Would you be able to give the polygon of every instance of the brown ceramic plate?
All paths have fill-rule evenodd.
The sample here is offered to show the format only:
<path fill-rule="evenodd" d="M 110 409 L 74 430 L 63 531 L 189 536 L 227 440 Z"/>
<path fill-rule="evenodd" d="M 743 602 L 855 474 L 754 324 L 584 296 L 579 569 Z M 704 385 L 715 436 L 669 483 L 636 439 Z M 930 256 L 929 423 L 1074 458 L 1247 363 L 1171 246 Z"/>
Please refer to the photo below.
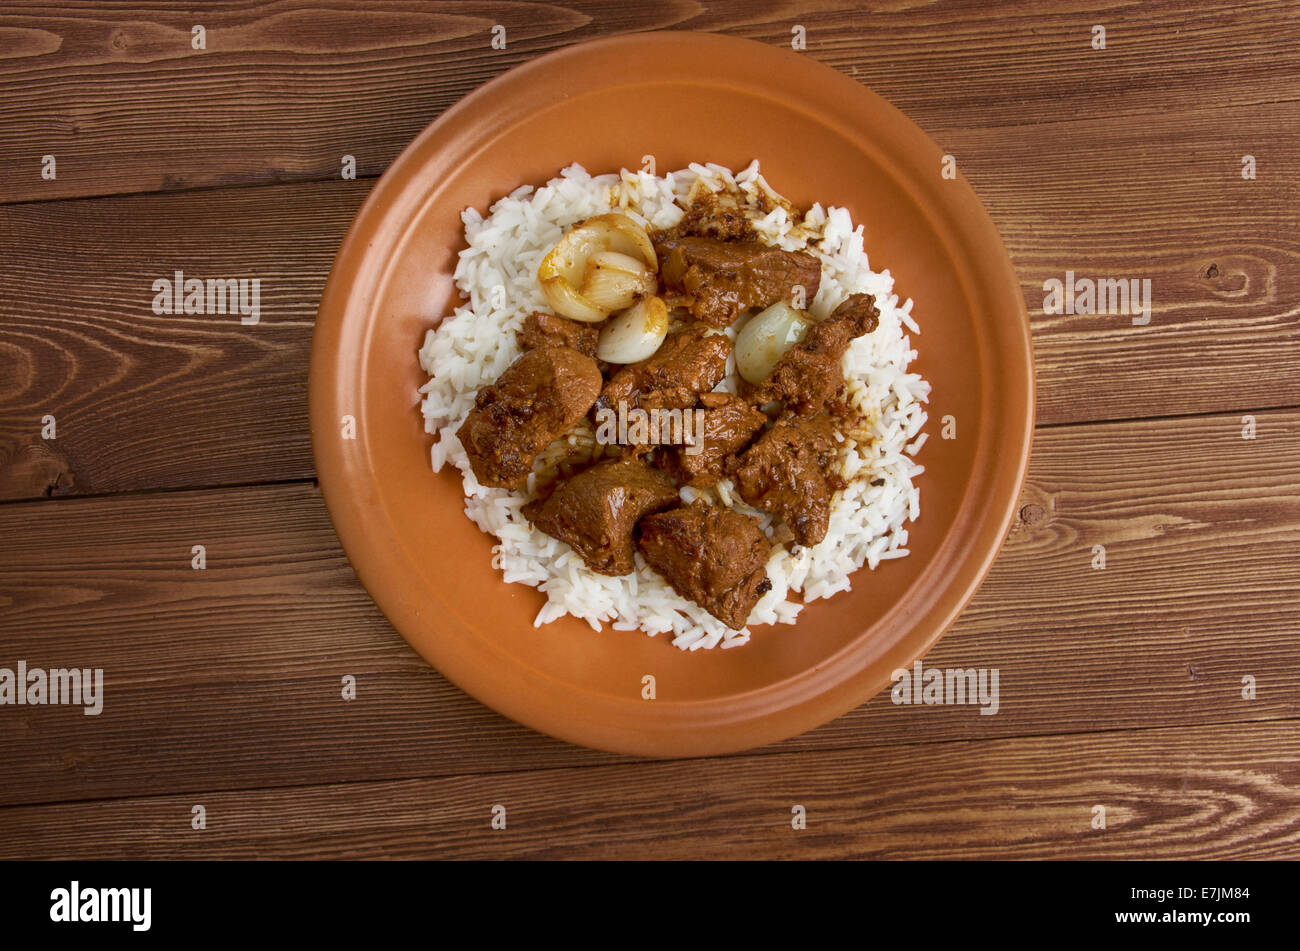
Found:
<path fill-rule="evenodd" d="M 378 182 L 343 242 L 321 303 L 310 362 L 310 418 L 319 479 L 338 534 L 362 582 L 399 632 L 439 671 L 483 703 L 534 729 L 583 745 L 641 755 L 688 756 L 737 751 L 798 734 L 861 705 L 933 644 L 978 588 L 1008 527 L 1027 465 L 1034 409 L 1030 335 L 1018 281 L 997 232 L 965 180 L 942 178 L 940 149 L 898 111 L 857 83 L 804 55 L 740 39 L 687 33 L 640 34 L 574 46 L 536 59 L 487 84 L 440 117 L 407 148 Z M 751 643 L 737 649 L 681 652 L 664 636 L 591 628 L 572 617 L 534 629 L 543 596 L 531 587 L 504 583 L 490 564 L 492 540 L 465 518 L 458 472 L 432 473 L 416 390 L 424 382 L 416 355 L 425 332 L 456 303 L 451 273 L 463 239 L 459 214 L 468 205 L 481 210 L 522 184 L 540 184 L 576 160 L 594 174 L 639 166 L 652 154 L 660 172 L 707 160 L 739 169 L 757 157 L 768 181 L 800 206 L 842 204 L 865 226 L 872 265 L 892 270 L 899 295 L 915 299 L 917 369 L 933 384 L 928 442 L 920 453 L 922 516 L 909 528 L 911 556 L 855 573 L 852 591 L 808 606 L 795 626 L 753 627 Z M 956 439 L 939 439 L 940 419 L 955 416 Z M 655 676 L 656 700 L 641 699 L 645 675 Z M 355 439 L 343 438 L 344 416 L 355 417 Z"/>

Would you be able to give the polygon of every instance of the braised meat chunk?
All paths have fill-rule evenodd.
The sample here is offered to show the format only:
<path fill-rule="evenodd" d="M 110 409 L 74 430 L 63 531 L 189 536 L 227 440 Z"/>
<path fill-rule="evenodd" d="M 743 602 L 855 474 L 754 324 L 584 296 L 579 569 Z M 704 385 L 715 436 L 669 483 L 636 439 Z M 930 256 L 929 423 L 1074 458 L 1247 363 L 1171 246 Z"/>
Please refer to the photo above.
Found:
<path fill-rule="evenodd" d="M 633 529 L 642 516 L 670 507 L 678 501 L 678 493 L 673 480 L 663 472 L 649 468 L 633 457 L 626 456 L 601 462 L 560 483 L 547 499 L 528 503 L 523 510 L 526 517 L 543 532 L 569 544 L 592 570 L 603 574 L 617 576 L 630 573 L 635 569 Z"/>
<path fill-rule="evenodd" d="M 783 250 L 752 241 L 721 241 L 706 236 L 660 237 L 655 246 L 661 265 L 660 277 L 669 291 L 688 297 L 690 311 L 696 319 L 715 327 L 727 327 L 744 310 L 755 307 L 766 307 L 778 301 L 789 299 L 795 286 L 803 286 L 807 301 L 815 296 L 820 285 L 821 267 L 816 258 L 804 252 Z"/>
<path fill-rule="evenodd" d="M 721 393 L 705 393 L 700 398 L 700 403 L 694 412 L 701 415 L 704 421 L 700 446 L 675 446 L 664 454 L 664 468 L 671 473 L 682 483 L 701 488 L 715 485 L 725 474 L 724 466 L 728 457 L 744 449 L 767 423 L 767 417 L 740 397 Z"/>
<path fill-rule="evenodd" d="M 599 332 L 596 325 L 582 323 L 539 311 L 528 316 L 516 335 L 520 348 L 526 350 L 549 346 L 569 347 L 595 359 Z"/>
<path fill-rule="evenodd" d="M 643 361 L 626 366 L 613 375 L 596 401 L 597 409 L 617 409 L 620 401 L 630 408 L 683 409 L 694 406 L 700 394 L 711 391 L 725 376 L 727 359 L 732 347 L 730 339 L 722 334 L 710 333 L 702 328 L 669 334 L 654 355 Z"/>
<path fill-rule="evenodd" d="M 779 420 L 738 459 L 734 474 L 735 485 L 744 501 L 779 517 L 789 526 L 798 545 L 811 546 L 823 541 L 828 530 L 830 506 L 834 490 L 843 486 L 842 479 L 832 469 L 838 457 L 831 420 L 823 414 L 808 418 L 789 415 Z"/>
<path fill-rule="evenodd" d="M 638 546 L 649 565 L 659 572 L 679 594 L 696 602 L 734 631 L 743 628 L 755 604 L 772 586 L 764 570 L 771 546 L 754 518 L 710 505 L 698 499 L 692 504 L 645 517 L 642 521 Z"/>
<path fill-rule="evenodd" d="M 546 347 L 524 351 L 493 384 L 483 387 L 476 396 L 475 405 L 457 433 L 477 478 L 485 486 L 517 488 L 524 484 L 535 459 L 541 451 L 585 415 L 599 394 L 602 378 L 595 361 L 574 349 L 562 347 Z"/>
<path fill-rule="evenodd" d="M 873 332 L 878 325 L 880 314 L 873 295 L 862 293 L 849 296 L 831 314 L 830 320 L 845 320 L 852 329 L 851 338 Z"/>
<path fill-rule="evenodd" d="M 842 358 L 852 340 L 875 329 L 880 318 L 872 295 L 858 294 L 851 296 L 838 306 L 827 319 L 812 326 L 801 341 L 784 354 L 753 396 L 758 403 L 784 401 L 788 409 L 802 416 L 810 416 L 822 410 L 839 392 L 845 381 L 841 364 Z"/>
<path fill-rule="evenodd" d="M 678 237 L 688 235 L 711 238 L 724 241 L 749 241 L 757 237 L 752 223 L 741 207 L 735 196 L 725 192 L 710 192 L 706 191 L 696 196 L 677 225 L 665 233 L 663 237 Z"/>

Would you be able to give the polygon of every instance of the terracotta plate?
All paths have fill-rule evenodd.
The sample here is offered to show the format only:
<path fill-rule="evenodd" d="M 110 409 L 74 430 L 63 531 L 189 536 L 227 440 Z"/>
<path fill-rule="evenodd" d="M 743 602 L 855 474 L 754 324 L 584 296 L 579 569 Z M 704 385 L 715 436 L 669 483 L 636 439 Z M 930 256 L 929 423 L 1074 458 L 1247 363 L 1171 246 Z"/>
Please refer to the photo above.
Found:
<path fill-rule="evenodd" d="M 854 81 L 791 51 L 720 36 L 662 32 L 577 45 L 531 61 L 482 87 L 439 118 L 401 154 L 367 199 L 339 252 L 318 313 L 310 372 L 310 415 L 316 463 L 329 512 L 360 579 L 399 632 L 439 671 L 482 702 L 530 727 L 579 744 L 644 756 L 690 756 L 736 751 L 791 736 L 833 719 L 865 701 L 932 645 L 977 589 L 1009 525 L 1027 463 L 1033 422 L 1033 380 L 1028 327 L 1018 282 L 1000 238 L 965 180 L 941 177 L 942 151 L 898 111 Z M 463 240 L 459 212 L 469 205 L 481 210 L 524 183 L 540 184 L 576 160 L 594 174 L 639 166 L 652 154 L 660 172 L 707 160 L 738 169 L 757 157 L 769 182 L 799 205 L 844 205 L 865 228 L 872 265 L 890 269 L 922 328 L 915 368 L 932 382 L 930 440 L 920 453 L 922 516 L 909 530 L 912 555 L 854 575 L 852 592 L 809 605 L 795 626 L 753 628 L 751 643 L 738 649 L 684 652 L 639 632 L 595 631 L 572 618 L 534 629 L 543 595 L 529 587 L 505 584 L 491 565 L 491 541 L 464 516 L 458 473 L 433 474 L 416 391 L 424 381 L 416 357 L 423 336 L 455 303 L 451 274 Z M 939 439 L 940 419 L 954 416 L 957 438 Z M 655 677 L 656 700 L 641 699 L 645 676 Z M 355 439 L 344 438 L 344 416 L 355 418 Z"/>

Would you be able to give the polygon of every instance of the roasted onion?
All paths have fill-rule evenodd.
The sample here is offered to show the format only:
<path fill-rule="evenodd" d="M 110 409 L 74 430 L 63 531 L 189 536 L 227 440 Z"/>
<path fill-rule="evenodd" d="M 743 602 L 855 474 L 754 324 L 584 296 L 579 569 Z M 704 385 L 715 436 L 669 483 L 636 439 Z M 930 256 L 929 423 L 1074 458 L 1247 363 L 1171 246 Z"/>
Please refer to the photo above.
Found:
<path fill-rule="evenodd" d="M 586 220 L 572 227 L 543 260 L 538 271 L 539 281 L 550 305 L 560 315 L 578 321 L 593 323 L 602 321 L 615 311 L 628 307 L 638 295 L 651 292 L 656 287 L 657 259 L 647 231 L 629 216 L 618 213 L 610 213 Z"/>
<path fill-rule="evenodd" d="M 665 339 L 669 325 L 668 310 L 663 300 L 655 295 L 644 298 L 620 314 L 616 315 L 601 329 L 597 346 L 597 357 L 609 363 L 622 364 L 634 363 L 649 358 L 657 351 Z"/>
<path fill-rule="evenodd" d="M 581 292 L 582 296 L 596 307 L 611 313 L 628 308 L 640 297 L 653 292 L 657 287 L 657 276 L 640 259 L 612 251 L 599 251 L 590 255 L 587 261 Z"/>
<path fill-rule="evenodd" d="M 761 383 L 769 375 L 776 364 L 787 351 L 802 339 L 814 321 L 804 312 L 796 310 L 784 302 L 777 302 L 749 319 L 738 333 L 734 349 L 738 373 L 751 384 Z"/>

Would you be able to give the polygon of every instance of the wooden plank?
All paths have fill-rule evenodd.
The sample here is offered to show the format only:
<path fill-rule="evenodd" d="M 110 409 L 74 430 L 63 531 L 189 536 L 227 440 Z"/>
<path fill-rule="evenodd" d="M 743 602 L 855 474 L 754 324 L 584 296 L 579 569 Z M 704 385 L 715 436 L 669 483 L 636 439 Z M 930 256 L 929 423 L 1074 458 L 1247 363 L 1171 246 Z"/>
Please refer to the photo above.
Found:
<path fill-rule="evenodd" d="M 973 185 L 999 229 L 1019 273 L 1032 326 L 1040 422 L 1055 423 L 1300 405 L 1300 242 L 1295 209 L 1300 206 L 1300 102 L 1247 108 L 1238 124 L 1230 111 L 1210 110 L 1138 119 L 1076 118 L 1066 122 L 1013 129 L 968 129 L 939 137 Z M 1067 281 L 1069 271 L 1079 280 L 1149 280 L 1150 314 L 1046 314 L 1046 280 Z M 1242 155 L 1254 156 L 1257 178 L 1242 179 Z"/>
<path fill-rule="evenodd" d="M 960 126 L 1026 125 L 1065 115 L 1155 116 L 1208 103 L 1235 107 L 1300 98 L 1300 15 L 1287 0 L 1257 0 L 1212 6 L 1188 0 L 1084 11 L 1059 2 L 904 4 L 866 12 L 855 2 L 696 5 L 625 4 L 608 1 L 544 4 L 387 0 L 356 6 L 301 0 L 227 4 L 187 11 L 143 1 L 104 10 L 100 4 L 66 4 L 56 11 L 36 0 L 10 3 L 0 21 L 0 202 L 339 176 L 341 156 L 352 153 L 362 174 L 377 175 L 430 120 L 483 82 L 542 53 L 588 39 L 648 29 L 676 28 L 724 32 L 788 48 L 795 25 L 805 29 L 808 54 L 874 88 L 932 133 Z M 191 29 L 197 20 L 206 28 L 206 50 L 194 50 Z M 56 156 L 57 178 L 42 179 L 42 156 Z M 1107 28 L 1106 49 L 1092 49 L 1094 24 Z M 507 49 L 491 48 L 496 24 L 506 27 Z"/>
<path fill-rule="evenodd" d="M 371 181 L 341 181 L 270 188 L 247 188 L 12 206 L 0 210 L 0 273 L 7 291 L 0 303 L 0 499 L 313 477 L 306 406 L 306 370 L 316 310 L 334 255 Z M 198 278 L 246 278 L 260 281 L 258 323 L 245 325 L 241 314 L 155 315 L 153 281 L 173 278 L 176 268 Z M 54 416 L 55 439 L 43 439 L 42 419 Z"/>
<path fill-rule="evenodd" d="M 433 673 L 392 630 L 354 579 L 313 486 L 287 486 L 0 504 L 0 666 L 103 667 L 106 677 L 104 711 L 94 718 L 66 705 L 0 709 L 1 803 L 13 804 L 272 785 L 281 786 L 614 763 L 622 759 L 541 737 L 486 710 Z M 1256 439 L 1244 440 L 1235 415 L 1040 429 L 1020 517 L 980 593 L 926 660 L 927 666 L 998 669 L 1000 705 L 997 715 L 980 715 L 974 706 L 899 706 L 885 694 L 818 730 L 770 749 L 791 752 L 1111 730 L 1300 718 L 1300 600 L 1300 502 L 1294 488 L 1300 461 L 1300 410 L 1256 414 Z M 358 677 L 358 699 L 341 699 L 341 677 Z M 191 569 L 192 545 L 206 545 L 206 570 Z M 1094 545 L 1106 546 L 1106 568 L 1093 569 Z M 1242 697 L 1246 676 L 1255 679 L 1256 699 Z"/>
<path fill-rule="evenodd" d="M 310 478 L 314 474 L 305 415 L 306 368 L 315 309 L 335 252 L 370 182 L 339 181 L 7 206 L 0 212 L 0 433 L 0 499 Z M 957 130 L 942 138 L 991 210 L 1020 272 L 1034 336 L 1040 423 L 1300 406 L 1300 332 L 1300 250 L 1292 213 L 1300 199 L 1300 102 L 1154 118 L 1117 117 L 1058 124 Z M 179 267 L 192 276 L 260 278 L 263 290 L 261 323 L 245 327 L 234 316 L 155 316 L 152 283 Z M 1154 304 L 1150 325 L 1134 326 L 1129 316 L 1044 315 L 1043 281 L 1071 272 L 1092 278 L 1150 278 Z M 1259 159 L 1259 179 L 1242 181 L 1238 155 L 1248 149 Z M 55 416 L 58 439 L 41 439 L 42 418 Z M 1096 144 L 1087 151 L 1060 147 L 1073 134 Z"/>
<path fill-rule="evenodd" d="M 268 859 L 346 858 L 816 859 L 1141 858 L 1300 859 L 1300 734 L 1293 723 L 1135 731 L 607 766 L 229 792 L 0 809 L 0 859 Z M 206 829 L 192 829 L 194 806 L 203 805 Z M 492 829 L 493 807 L 504 807 L 505 829 Z M 806 829 L 793 828 L 794 807 L 803 806 Z M 1097 806 L 1104 807 L 1105 828 L 1094 828 Z"/>

